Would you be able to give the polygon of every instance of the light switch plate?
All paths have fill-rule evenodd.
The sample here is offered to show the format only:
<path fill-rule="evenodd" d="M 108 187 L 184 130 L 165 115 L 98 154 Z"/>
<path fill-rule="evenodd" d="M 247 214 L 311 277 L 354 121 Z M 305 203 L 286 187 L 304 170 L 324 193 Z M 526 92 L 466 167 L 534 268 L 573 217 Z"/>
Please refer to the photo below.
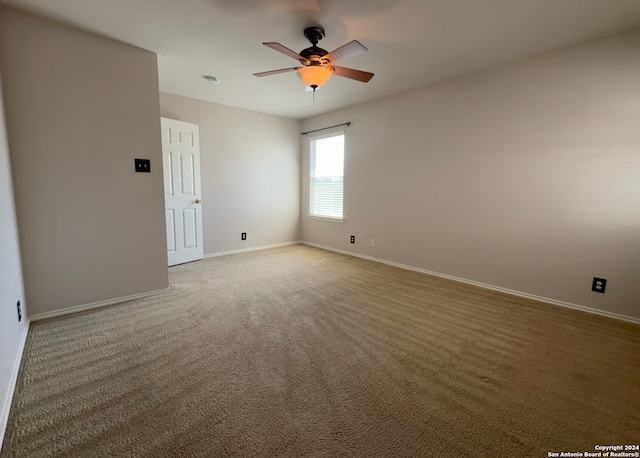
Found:
<path fill-rule="evenodd" d="M 150 160 L 148 159 L 135 159 L 135 171 L 138 172 L 143 172 L 150 173 Z"/>

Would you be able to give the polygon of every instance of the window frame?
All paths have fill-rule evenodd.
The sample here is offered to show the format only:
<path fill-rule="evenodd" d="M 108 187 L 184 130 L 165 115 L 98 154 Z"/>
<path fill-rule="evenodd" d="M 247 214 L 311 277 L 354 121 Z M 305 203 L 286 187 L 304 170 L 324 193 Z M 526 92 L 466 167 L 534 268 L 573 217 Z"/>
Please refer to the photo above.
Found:
<path fill-rule="evenodd" d="M 309 149 L 309 184 L 308 188 L 309 192 L 307 217 L 311 219 L 333 222 L 339 223 L 343 223 L 345 218 L 344 198 L 345 194 L 345 170 L 346 142 L 347 136 L 345 130 L 336 130 L 334 131 L 312 135 L 308 135 Z M 313 186 L 314 182 L 312 174 L 315 167 L 315 146 L 312 142 L 323 139 L 340 136 L 343 136 L 343 153 L 342 176 L 342 196 L 343 200 L 342 207 L 342 217 L 335 217 L 315 214 L 311 213 L 311 202 L 313 195 Z"/>

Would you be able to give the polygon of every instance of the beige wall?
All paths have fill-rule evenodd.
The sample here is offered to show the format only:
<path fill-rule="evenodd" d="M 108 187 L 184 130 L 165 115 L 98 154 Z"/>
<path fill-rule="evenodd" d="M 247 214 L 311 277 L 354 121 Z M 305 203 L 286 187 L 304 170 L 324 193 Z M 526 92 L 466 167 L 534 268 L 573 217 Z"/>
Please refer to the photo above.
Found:
<path fill-rule="evenodd" d="M 17 227 L 13 194 L 9 153 L 6 137 L 2 92 L 0 80 L 0 449 L 8 417 L 11 403 L 11 396 L 18 371 L 25 334 L 28 328 L 26 314 Z M 22 321 L 18 321 L 16 304 L 19 300 L 23 308 Z"/>
<path fill-rule="evenodd" d="M 11 155 L 26 297 L 31 316 L 166 288 L 168 284 L 162 179 L 157 67 L 156 54 L 3 7 L 0 17 L 0 51 L 3 76 L 7 130 Z M 152 159 L 152 174 L 134 173 L 136 157 Z"/>
<path fill-rule="evenodd" d="M 345 175 L 345 223 L 341 224 L 308 219 L 308 142 L 302 140 L 302 236 L 303 240 L 474 281 L 622 315 L 640 318 L 640 83 L 640 31 L 636 31 L 533 58 L 526 61 L 306 120 L 303 131 L 350 121 L 354 124 L 347 130 Z M 608 278 L 608 289 L 604 296 L 590 291 L 593 276 Z M 356 234 L 356 245 L 349 244 L 348 235 Z M 376 248 L 370 247 L 371 238 L 376 238 Z"/>
<path fill-rule="evenodd" d="M 169 94 L 160 93 L 161 116 L 199 125 L 200 139 L 204 237 L 205 255 L 295 241 L 299 239 L 299 201 L 300 159 L 299 151 L 300 121 L 293 120 Z M 241 241 L 240 236 L 242 232 L 247 232 L 247 241 Z M 211 90 L 224 90 L 222 85 Z"/>

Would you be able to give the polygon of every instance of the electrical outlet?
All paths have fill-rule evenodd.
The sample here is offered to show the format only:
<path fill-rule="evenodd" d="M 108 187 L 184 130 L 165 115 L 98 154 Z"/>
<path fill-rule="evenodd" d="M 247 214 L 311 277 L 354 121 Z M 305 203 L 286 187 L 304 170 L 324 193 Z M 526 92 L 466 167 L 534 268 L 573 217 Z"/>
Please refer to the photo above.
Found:
<path fill-rule="evenodd" d="M 350 243 L 355 244 L 355 237 L 356 236 L 352 235 L 350 237 Z"/>
<path fill-rule="evenodd" d="M 241 240 L 246 240 L 247 238 L 247 234 L 246 232 L 242 232 L 241 235 Z"/>
<path fill-rule="evenodd" d="M 17 301 L 17 307 L 18 321 L 20 322 L 22 317 L 21 308 L 21 302 L 19 301 Z"/>
<path fill-rule="evenodd" d="M 371 239 L 371 247 L 375 247 L 376 246 L 376 242 L 375 239 Z"/>
<path fill-rule="evenodd" d="M 605 294 L 605 292 L 607 280 L 602 278 L 595 277 L 593 278 L 592 287 L 592 291 Z"/>

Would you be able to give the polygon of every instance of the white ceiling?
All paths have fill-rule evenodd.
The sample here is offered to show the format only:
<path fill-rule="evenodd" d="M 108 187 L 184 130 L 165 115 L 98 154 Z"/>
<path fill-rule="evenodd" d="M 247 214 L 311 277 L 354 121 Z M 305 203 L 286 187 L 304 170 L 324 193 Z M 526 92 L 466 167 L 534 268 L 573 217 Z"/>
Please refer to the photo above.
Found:
<path fill-rule="evenodd" d="M 4 3 L 87 29 L 154 52 L 158 54 L 160 90 L 166 92 L 282 116 L 301 119 L 512 61 L 619 31 L 640 24 L 640 0 L 0 0 Z M 266 41 L 276 41 L 297 52 L 310 45 L 303 35 L 305 26 L 320 24 L 326 29 L 326 38 L 318 45 L 330 51 L 356 38 L 370 50 L 366 54 L 339 63 L 343 66 L 374 72 L 376 76 L 367 84 L 335 76 L 316 93 L 316 106 L 295 73 L 285 73 L 262 78 L 251 76 L 256 72 L 296 66 L 296 61 L 262 45 Z M 202 79 L 203 74 L 220 77 L 221 84 L 214 86 Z"/>

